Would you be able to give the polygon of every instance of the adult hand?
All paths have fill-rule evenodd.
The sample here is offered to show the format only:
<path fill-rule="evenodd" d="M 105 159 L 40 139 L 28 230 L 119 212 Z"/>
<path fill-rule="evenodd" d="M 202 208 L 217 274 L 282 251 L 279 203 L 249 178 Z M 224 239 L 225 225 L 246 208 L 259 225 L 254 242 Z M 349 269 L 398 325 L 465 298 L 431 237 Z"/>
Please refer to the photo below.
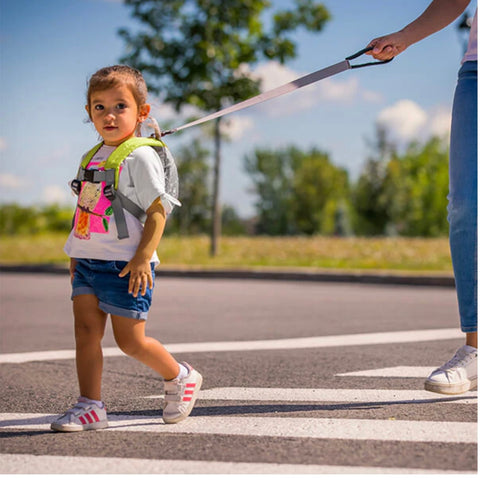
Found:
<path fill-rule="evenodd" d="M 402 31 L 377 38 L 371 41 L 368 46 L 374 49 L 366 53 L 368 55 L 372 55 L 375 59 L 383 61 L 384 60 L 388 60 L 402 53 L 409 45 L 408 39 Z"/>

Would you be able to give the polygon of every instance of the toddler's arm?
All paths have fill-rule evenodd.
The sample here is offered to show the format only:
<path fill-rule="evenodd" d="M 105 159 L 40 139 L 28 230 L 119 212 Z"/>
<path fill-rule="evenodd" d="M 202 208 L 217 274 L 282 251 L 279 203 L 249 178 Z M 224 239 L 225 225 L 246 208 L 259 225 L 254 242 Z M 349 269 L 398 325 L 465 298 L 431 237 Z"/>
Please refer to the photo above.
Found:
<path fill-rule="evenodd" d="M 159 196 L 146 211 L 147 217 L 144 225 L 144 229 L 140 243 L 134 256 L 118 276 L 123 277 L 130 273 L 129 286 L 129 292 L 136 298 L 139 292 L 143 295 L 146 293 L 147 286 L 153 288 L 153 280 L 150 265 L 150 261 L 155 250 L 157 248 L 163 233 L 166 221 L 166 215 Z"/>

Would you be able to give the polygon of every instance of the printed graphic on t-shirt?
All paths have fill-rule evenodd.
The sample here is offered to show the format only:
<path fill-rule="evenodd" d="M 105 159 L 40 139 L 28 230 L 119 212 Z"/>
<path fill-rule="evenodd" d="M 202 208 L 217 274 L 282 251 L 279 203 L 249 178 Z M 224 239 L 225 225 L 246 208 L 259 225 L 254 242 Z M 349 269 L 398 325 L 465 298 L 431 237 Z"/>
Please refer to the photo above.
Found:
<path fill-rule="evenodd" d="M 106 197 L 103 192 L 105 186 L 105 182 L 96 183 L 84 182 L 78 198 L 77 208 L 74 223 L 74 236 L 80 239 L 87 240 L 91 238 L 91 233 L 106 234 L 109 230 L 110 218 L 113 213 L 111 203 Z M 104 171 L 105 159 L 98 163 L 93 160 L 89 164 L 88 169 L 96 169 L 100 171 Z"/>

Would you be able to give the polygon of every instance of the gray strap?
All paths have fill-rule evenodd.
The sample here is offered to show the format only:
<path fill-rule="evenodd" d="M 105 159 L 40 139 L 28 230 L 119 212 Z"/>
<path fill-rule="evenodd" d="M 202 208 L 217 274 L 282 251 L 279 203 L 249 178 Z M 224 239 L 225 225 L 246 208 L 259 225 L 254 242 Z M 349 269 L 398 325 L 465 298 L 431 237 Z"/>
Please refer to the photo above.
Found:
<path fill-rule="evenodd" d="M 350 64 L 348 60 L 343 61 L 325 68 L 306 75 L 295 80 L 243 101 L 194 121 L 168 131 L 162 132 L 162 135 L 170 134 L 211 120 L 249 107 L 288 93 L 331 76 L 335 75 L 351 68 Z"/>
<path fill-rule="evenodd" d="M 116 190 L 116 197 L 119 198 L 124 209 L 125 209 L 143 223 L 145 222 L 147 216 L 144 210 L 139 206 L 120 192 Z"/>
<path fill-rule="evenodd" d="M 123 239 L 129 237 L 125 216 L 122 204 L 120 197 L 117 194 L 111 202 L 112 207 L 116 226 L 117 227 L 118 239 Z"/>

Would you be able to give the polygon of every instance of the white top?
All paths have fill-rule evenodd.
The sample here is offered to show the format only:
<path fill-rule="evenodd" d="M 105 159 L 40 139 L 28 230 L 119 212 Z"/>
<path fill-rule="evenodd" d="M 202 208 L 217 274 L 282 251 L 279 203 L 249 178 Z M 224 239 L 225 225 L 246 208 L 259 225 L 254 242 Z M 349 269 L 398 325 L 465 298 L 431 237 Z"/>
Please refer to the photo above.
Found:
<path fill-rule="evenodd" d="M 129 234 L 128 238 L 119 240 L 117 236 L 117 230 L 110 202 L 103 194 L 104 182 L 97 184 L 85 182 L 79 196 L 74 224 L 64 248 L 65 253 L 72 258 L 85 258 L 103 260 L 130 261 L 134 255 L 141 239 L 143 232 L 143 224 L 135 217 L 124 209 Z M 148 146 L 143 146 L 136 149 L 122 163 L 119 177 L 118 190 L 144 210 L 148 209 L 156 198 L 160 197 L 167 214 L 171 212 L 172 207 L 165 192 L 165 175 L 162 163 L 158 155 L 154 149 Z M 86 168 L 103 170 L 106 160 L 116 147 L 103 145 L 96 153 Z M 150 261 L 158 265 L 159 259 L 155 251 Z"/>
<path fill-rule="evenodd" d="M 477 10 L 476 10 L 471 27 L 468 45 L 466 53 L 461 63 L 468 61 L 477 61 L 477 34 L 478 30 L 477 19 Z"/>

